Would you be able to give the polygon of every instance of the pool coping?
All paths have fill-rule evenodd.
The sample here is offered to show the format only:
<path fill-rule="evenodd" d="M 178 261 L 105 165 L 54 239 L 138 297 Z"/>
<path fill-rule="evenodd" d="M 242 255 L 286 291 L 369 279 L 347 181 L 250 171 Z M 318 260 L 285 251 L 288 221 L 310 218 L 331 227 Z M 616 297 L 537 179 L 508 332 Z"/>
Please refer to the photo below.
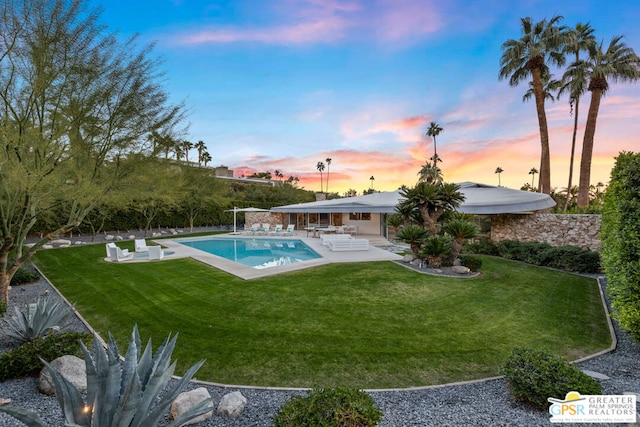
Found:
<path fill-rule="evenodd" d="M 159 244 L 175 252 L 171 257 L 172 259 L 183 258 L 190 258 L 219 269 L 246 280 L 271 276 L 288 272 L 298 271 L 308 268 L 334 263 L 380 261 L 392 261 L 402 259 L 400 255 L 391 252 L 374 246 L 365 251 L 349 251 L 333 252 L 326 246 L 322 246 L 322 240 L 318 238 L 295 236 L 244 236 L 240 234 L 226 233 L 213 236 L 185 237 L 170 239 L 153 240 L 155 244 Z M 234 238 L 257 239 L 300 240 L 322 257 L 297 263 L 274 267 L 258 269 L 243 265 L 239 263 L 180 244 L 176 240 L 205 240 L 213 238 Z"/>

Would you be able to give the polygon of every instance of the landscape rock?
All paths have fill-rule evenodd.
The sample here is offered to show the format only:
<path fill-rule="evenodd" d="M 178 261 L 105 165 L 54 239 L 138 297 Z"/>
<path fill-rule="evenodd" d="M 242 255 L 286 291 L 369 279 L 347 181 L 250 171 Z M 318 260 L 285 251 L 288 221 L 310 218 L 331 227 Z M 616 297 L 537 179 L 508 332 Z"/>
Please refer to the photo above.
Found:
<path fill-rule="evenodd" d="M 411 254 L 406 254 L 408 255 L 404 255 L 403 259 L 402 257 L 402 262 L 409 263 L 416 259 L 415 255 Z"/>
<path fill-rule="evenodd" d="M 240 415 L 246 406 L 247 400 L 239 391 L 236 391 L 231 393 L 224 395 L 218 406 L 217 410 L 217 414 L 231 419 L 236 418 Z"/>
<path fill-rule="evenodd" d="M 174 420 L 176 419 L 189 410 L 207 399 L 212 398 L 209 392 L 204 386 L 190 391 L 180 393 L 171 405 L 171 414 Z M 213 415 L 213 403 L 210 403 L 211 411 L 205 413 L 189 421 L 182 425 L 188 425 L 202 422 L 212 417 Z"/>
<path fill-rule="evenodd" d="M 107 234 L 109 235 L 105 235 L 104 240 L 107 241 L 112 241 L 116 238 L 115 237 L 114 235 Z"/>
<path fill-rule="evenodd" d="M 7 405 L 11 403 L 11 399 L 5 398 L 0 398 L 0 406 L 3 405 Z"/>
<path fill-rule="evenodd" d="M 50 363 L 63 377 L 76 386 L 79 391 L 83 392 L 87 390 L 86 367 L 84 360 L 72 355 L 65 355 L 54 360 Z M 47 368 L 43 368 L 40 373 L 38 384 L 38 388 L 41 393 L 52 396 L 55 395 L 55 388 L 53 380 Z"/>
<path fill-rule="evenodd" d="M 420 268 L 422 264 L 422 260 L 418 258 L 417 258 L 412 261 L 411 260 L 411 265 L 416 268 Z"/>
<path fill-rule="evenodd" d="M 459 265 L 461 266 L 455 266 L 451 267 L 452 272 L 459 274 L 468 274 L 470 273 L 470 269 L 467 267 L 463 266 Z"/>
<path fill-rule="evenodd" d="M 125 240 L 124 239 L 122 236 L 118 235 L 114 238 L 119 241 Z"/>
<path fill-rule="evenodd" d="M 136 236 L 132 234 L 133 235 L 129 235 L 128 238 L 129 240 L 133 240 L 136 239 Z"/>
<path fill-rule="evenodd" d="M 71 246 L 71 242 L 70 240 L 60 239 L 55 239 L 50 242 L 50 245 L 53 247 L 66 247 Z"/>

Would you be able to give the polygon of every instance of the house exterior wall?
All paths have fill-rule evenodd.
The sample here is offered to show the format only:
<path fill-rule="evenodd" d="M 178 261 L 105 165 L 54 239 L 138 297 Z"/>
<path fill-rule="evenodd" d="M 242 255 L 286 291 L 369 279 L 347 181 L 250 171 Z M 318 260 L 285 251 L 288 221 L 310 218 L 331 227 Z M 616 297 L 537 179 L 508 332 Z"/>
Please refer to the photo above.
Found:
<path fill-rule="evenodd" d="M 570 245 L 599 252 L 601 242 L 599 236 L 601 221 L 601 215 L 555 214 L 548 214 L 538 213 L 536 214 L 512 214 L 496 215 L 491 217 L 491 240 L 497 242 L 503 240 L 532 241 L 547 243 L 553 246 Z"/>
<path fill-rule="evenodd" d="M 357 226 L 358 228 L 358 234 L 368 234 L 379 235 L 380 233 L 381 214 L 373 213 L 371 215 L 371 220 L 350 220 L 350 213 L 342 213 L 342 225 Z"/>

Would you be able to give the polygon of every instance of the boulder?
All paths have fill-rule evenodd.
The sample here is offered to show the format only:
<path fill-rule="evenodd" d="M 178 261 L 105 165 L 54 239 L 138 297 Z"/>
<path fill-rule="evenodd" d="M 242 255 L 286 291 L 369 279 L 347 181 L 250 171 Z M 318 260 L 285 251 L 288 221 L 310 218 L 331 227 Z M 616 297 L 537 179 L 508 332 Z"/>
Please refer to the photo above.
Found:
<path fill-rule="evenodd" d="M 124 240 L 124 238 L 122 236 L 118 235 L 115 237 L 115 240 L 120 241 Z"/>
<path fill-rule="evenodd" d="M 233 419 L 238 417 L 242 412 L 246 406 L 247 400 L 239 391 L 237 391 L 224 395 L 219 404 L 217 410 L 217 414 L 225 417 Z"/>
<path fill-rule="evenodd" d="M 402 259 L 402 262 L 409 263 L 416 259 L 415 255 L 411 254 L 406 254 L 408 255 L 404 255 Z"/>
<path fill-rule="evenodd" d="M 412 261 L 411 260 L 411 265 L 416 268 L 421 268 L 422 262 L 424 261 L 420 260 L 422 259 L 416 258 Z"/>
<path fill-rule="evenodd" d="M 12 400 L 8 398 L 0 398 L 0 406 L 2 405 L 6 405 L 10 404 Z"/>
<path fill-rule="evenodd" d="M 83 392 L 87 390 L 86 366 L 84 360 L 72 355 L 65 355 L 54 360 L 50 363 L 63 377 L 76 386 L 79 391 Z M 47 368 L 43 368 L 40 373 L 38 384 L 38 388 L 41 393 L 48 395 L 55 395 L 55 386 L 52 377 Z"/>
<path fill-rule="evenodd" d="M 136 238 L 136 236 L 132 234 L 128 236 L 128 239 L 131 240 L 135 240 Z"/>
<path fill-rule="evenodd" d="M 115 238 L 115 236 L 113 235 L 105 235 L 104 240 L 107 241 L 113 241 Z"/>
<path fill-rule="evenodd" d="M 176 419 L 189 410 L 207 399 L 211 398 L 210 394 L 204 386 L 190 391 L 180 393 L 171 405 L 171 414 L 174 420 Z M 213 403 L 210 403 L 211 411 L 205 413 L 183 424 L 184 425 L 188 425 L 202 422 L 213 416 Z"/>
<path fill-rule="evenodd" d="M 457 274 L 468 274 L 470 273 L 470 269 L 467 267 L 463 266 L 459 265 L 461 266 L 454 266 L 451 268 L 452 272 L 456 273 Z"/>
<path fill-rule="evenodd" d="M 50 242 L 50 245 L 53 247 L 67 247 L 71 246 L 71 242 L 70 240 L 62 239 L 55 239 Z"/>

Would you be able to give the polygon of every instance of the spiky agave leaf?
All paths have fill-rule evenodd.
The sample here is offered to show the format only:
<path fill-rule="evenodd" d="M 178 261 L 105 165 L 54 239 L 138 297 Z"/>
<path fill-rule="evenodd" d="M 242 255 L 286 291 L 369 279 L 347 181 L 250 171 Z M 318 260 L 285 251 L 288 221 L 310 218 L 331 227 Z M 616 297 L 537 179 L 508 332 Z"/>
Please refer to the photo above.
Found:
<path fill-rule="evenodd" d="M 14 307 L 16 313 L 10 317 L 4 319 L 5 323 L 4 331 L 8 335 L 22 343 L 32 341 L 39 337 L 43 337 L 53 332 L 58 332 L 62 331 L 68 327 L 68 322 L 73 313 L 71 308 L 60 302 L 50 304 L 50 300 L 46 298 L 40 298 L 34 303 L 25 305 L 24 311 L 20 311 L 17 307 Z"/>
<path fill-rule="evenodd" d="M 8 405 L 0 405 L 0 412 L 3 412 L 15 418 L 23 423 L 29 427 L 47 427 L 47 425 L 35 412 L 21 408 Z"/>
<path fill-rule="evenodd" d="M 41 359 L 41 361 L 49 372 L 53 380 L 56 393 L 56 397 L 64 415 L 67 424 L 85 425 L 89 425 L 90 421 L 90 412 L 86 410 L 86 405 L 80 392 L 75 385 L 70 382 L 45 360 Z"/>
<path fill-rule="evenodd" d="M 129 426 L 139 406 L 141 398 L 142 384 L 138 372 L 138 361 L 140 345 L 139 332 L 135 324 L 130 340 L 129 346 L 122 367 L 122 371 L 118 405 L 113 417 L 111 425 L 117 426 L 121 425 L 125 426 Z"/>
<path fill-rule="evenodd" d="M 93 401 L 93 426 L 110 426 L 119 401 L 119 396 L 121 377 L 121 368 L 117 345 L 113 336 L 109 333 L 109 342 L 106 349 L 99 345 L 94 348 L 94 358 L 93 362 L 95 369 L 95 374 L 92 378 L 95 383 L 92 390 L 95 394 Z M 89 387 L 89 376 L 87 382 Z"/>

